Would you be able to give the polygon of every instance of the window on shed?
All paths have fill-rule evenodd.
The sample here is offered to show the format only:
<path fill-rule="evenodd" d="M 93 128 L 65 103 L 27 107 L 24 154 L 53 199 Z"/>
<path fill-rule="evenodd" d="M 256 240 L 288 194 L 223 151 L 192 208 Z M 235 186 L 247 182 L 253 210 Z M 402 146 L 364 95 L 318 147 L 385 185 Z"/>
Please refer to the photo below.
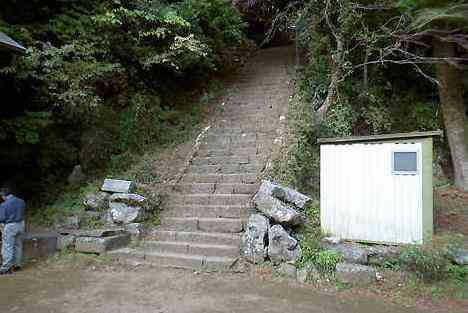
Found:
<path fill-rule="evenodd" d="M 418 170 L 418 161 L 417 152 L 408 151 L 394 151 L 393 154 L 393 174 L 417 174 Z"/>

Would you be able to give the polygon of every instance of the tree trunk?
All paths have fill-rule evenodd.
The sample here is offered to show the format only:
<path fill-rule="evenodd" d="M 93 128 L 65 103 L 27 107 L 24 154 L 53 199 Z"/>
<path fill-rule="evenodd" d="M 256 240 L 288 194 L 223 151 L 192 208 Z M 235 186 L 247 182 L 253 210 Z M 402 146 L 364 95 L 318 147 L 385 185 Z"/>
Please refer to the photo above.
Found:
<path fill-rule="evenodd" d="M 436 66 L 437 72 L 437 76 L 439 83 L 439 93 L 446 134 L 448 140 L 454 173 L 454 180 L 455 186 L 466 191 L 467 187 L 465 183 L 464 166 L 466 158 L 464 132 L 466 118 L 463 97 L 463 76 L 461 71 L 454 66 L 448 63 L 441 63 Z M 443 42 L 435 38 L 433 41 L 434 53 L 434 57 L 449 58 L 454 57 L 456 53 L 456 48 L 455 44 Z"/>

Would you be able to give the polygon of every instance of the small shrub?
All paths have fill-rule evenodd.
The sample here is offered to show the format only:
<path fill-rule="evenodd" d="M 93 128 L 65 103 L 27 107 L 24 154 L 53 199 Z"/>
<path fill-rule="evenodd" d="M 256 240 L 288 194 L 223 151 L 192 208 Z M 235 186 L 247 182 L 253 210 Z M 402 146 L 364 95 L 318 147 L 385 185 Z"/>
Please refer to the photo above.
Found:
<path fill-rule="evenodd" d="M 323 275 L 328 276 L 332 276 L 334 273 L 336 269 L 337 264 L 342 260 L 342 257 L 338 252 L 330 250 L 326 250 L 318 253 L 315 259 L 315 265 L 318 271 Z"/>
<path fill-rule="evenodd" d="M 435 281 L 443 279 L 447 276 L 447 270 L 449 263 L 446 253 L 443 250 L 431 247 L 410 247 L 405 250 L 400 257 L 400 261 L 403 267 L 403 268 L 416 274 L 418 278 L 420 278 L 426 281 Z"/>
<path fill-rule="evenodd" d="M 461 266 L 450 264 L 447 269 L 449 277 L 459 282 L 468 282 L 468 266 Z"/>

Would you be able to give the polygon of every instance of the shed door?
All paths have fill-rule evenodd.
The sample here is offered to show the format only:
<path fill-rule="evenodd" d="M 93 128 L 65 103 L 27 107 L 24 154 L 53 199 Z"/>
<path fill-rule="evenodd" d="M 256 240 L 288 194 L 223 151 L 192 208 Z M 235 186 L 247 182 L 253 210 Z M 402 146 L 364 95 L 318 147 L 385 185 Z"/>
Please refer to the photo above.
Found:
<path fill-rule="evenodd" d="M 377 143 L 373 144 L 355 143 L 355 144 L 321 145 L 321 218 L 323 231 L 331 235 L 346 239 L 376 242 L 399 243 L 422 243 L 422 148 L 420 143 Z"/>

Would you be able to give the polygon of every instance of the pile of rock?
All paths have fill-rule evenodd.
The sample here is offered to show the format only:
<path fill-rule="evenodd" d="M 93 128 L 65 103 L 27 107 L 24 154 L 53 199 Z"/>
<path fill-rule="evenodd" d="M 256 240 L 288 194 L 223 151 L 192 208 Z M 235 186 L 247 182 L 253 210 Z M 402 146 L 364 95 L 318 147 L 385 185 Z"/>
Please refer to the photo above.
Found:
<path fill-rule="evenodd" d="M 138 194 L 134 193 L 135 185 L 132 181 L 105 179 L 100 191 L 85 195 L 83 202 L 85 210 L 84 214 L 62 217 L 56 224 L 56 229 L 60 235 L 57 244 L 59 250 L 67 248 L 73 248 L 77 251 L 84 252 L 100 253 L 127 245 L 130 239 L 139 240 L 144 234 L 144 226 L 142 223 L 150 214 L 150 208 L 146 198 Z M 89 231 L 80 231 L 83 218 L 91 219 L 105 225 L 104 229 Z"/>
<path fill-rule="evenodd" d="M 132 235 L 132 239 L 140 239 L 144 232 L 144 228 L 142 222 L 149 216 L 150 208 L 147 199 L 139 194 L 134 193 L 135 187 L 134 182 L 130 181 L 109 179 L 105 179 L 100 192 L 90 194 L 86 195 L 83 201 L 87 213 L 94 212 L 100 213 L 99 218 L 104 222 L 106 226 L 121 226 Z"/>
<path fill-rule="evenodd" d="M 307 220 L 305 216 L 299 210 L 309 204 L 312 199 L 290 188 L 281 186 L 272 182 L 264 180 L 253 200 L 257 212 L 251 215 L 246 226 L 246 230 L 241 239 L 241 251 L 244 257 L 249 261 L 255 263 L 261 263 L 268 259 L 275 264 L 288 263 L 293 264 L 301 258 L 302 254 L 302 250 L 298 240 L 294 237 L 294 231 L 295 227 L 305 224 Z"/>

